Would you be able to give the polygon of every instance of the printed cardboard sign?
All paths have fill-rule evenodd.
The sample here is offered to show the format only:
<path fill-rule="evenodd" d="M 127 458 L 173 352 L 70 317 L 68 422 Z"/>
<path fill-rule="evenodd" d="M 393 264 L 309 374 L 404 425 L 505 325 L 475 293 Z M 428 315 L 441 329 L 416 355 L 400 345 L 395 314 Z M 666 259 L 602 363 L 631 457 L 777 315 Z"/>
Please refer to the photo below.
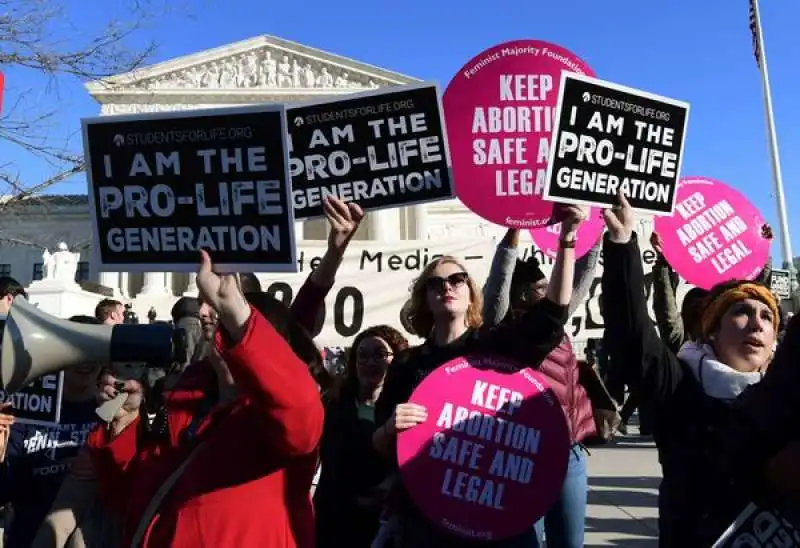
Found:
<path fill-rule="evenodd" d="M 290 170 L 292 182 L 292 200 L 296 220 L 323 217 L 322 200 L 329 195 L 357 203 L 365 210 L 385 209 L 453 198 L 453 191 L 446 135 L 437 86 L 432 84 L 406 86 L 348 96 L 342 99 L 288 107 L 287 112 L 290 137 Z"/>
<path fill-rule="evenodd" d="M 681 165 L 689 108 L 686 103 L 585 76 L 565 72 L 562 76 L 554 133 L 554 145 L 550 150 L 545 198 L 556 202 L 585 204 L 609 207 L 615 204 L 618 192 L 623 192 L 635 210 L 654 215 L 672 215 Z"/>
<path fill-rule="evenodd" d="M 12 393 L 0 389 L 0 403 L 12 402 L 12 409 L 4 411 L 14 415 L 17 422 L 33 424 L 50 425 L 59 423 L 60 419 L 63 388 L 63 372 L 42 376 L 30 384 Z M 0 315 L 0 346 L 4 334 L 7 315 Z"/>
<path fill-rule="evenodd" d="M 571 51 L 551 43 L 535 40 L 520 40 L 500 44 L 484 51 L 467 62 L 451 80 L 443 97 L 457 196 L 470 210 L 490 222 L 511 228 L 532 229 L 550 224 L 554 205 L 543 200 L 554 119 L 562 73 L 567 71 L 593 75 L 591 68 Z"/>
<path fill-rule="evenodd" d="M 530 529 L 558 498 L 566 472 L 570 443 L 569 433 L 565 418 L 555 394 L 540 373 L 500 358 L 475 356 L 457 358 L 441 366 L 425 378 L 413 393 L 410 401 L 424 406 L 428 413 L 428 421 L 398 434 L 397 453 L 403 482 L 416 506 L 434 523 L 450 534 L 477 541 L 490 541 L 516 536 Z"/>
<path fill-rule="evenodd" d="M 197 269 L 199 248 L 207 250 L 218 268 L 229 271 L 284 272 L 295 271 L 294 219 L 291 204 L 285 110 L 282 106 L 258 105 L 249 107 L 93 118 L 83 120 L 84 147 L 88 165 L 89 197 L 94 233 L 93 249 L 101 271 L 159 271 L 192 272 Z"/>
<path fill-rule="evenodd" d="M 732 279 L 744 279 L 751 280 L 757 277 L 763 269 L 769 257 L 770 240 L 763 236 L 761 229 L 765 221 L 759 210 L 740 193 L 722 182 L 706 177 L 687 177 L 681 179 L 678 186 L 675 214 L 671 217 L 657 217 L 654 224 L 656 232 L 661 235 L 665 257 L 676 272 L 690 284 L 710 290 L 715 284 Z"/>
<path fill-rule="evenodd" d="M 791 280 L 791 274 L 789 270 L 772 269 L 770 283 L 770 287 L 774 294 L 780 299 L 790 299 L 792 295 Z"/>
<path fill-rule="evenodd" d="M 800 546 L 800 529 L 776 509 L 763 507 L 750 503 L 742 512 L 735 521 L 711 548 L 737 548 L 786 547 Z"/>

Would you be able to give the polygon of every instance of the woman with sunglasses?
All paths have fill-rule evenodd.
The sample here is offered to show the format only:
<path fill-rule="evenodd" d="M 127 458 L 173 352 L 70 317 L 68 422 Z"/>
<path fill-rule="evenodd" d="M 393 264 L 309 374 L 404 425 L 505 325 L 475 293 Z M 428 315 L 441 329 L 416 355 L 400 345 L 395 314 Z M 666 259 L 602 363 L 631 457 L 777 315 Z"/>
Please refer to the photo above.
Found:
<path fill-rule="evenodd" d="M 577 229 L 586 216 L 582 208 L 570 206 L 565 209 L 562 225 L 561 243 L 546 293 L 539 306 L 532 307 L 513 322 L 491 329 L 482 328 L 482 302 L 480 290 L 461 263 L 453 257 L 440 257 L 427 266 L 412 287 L 409 318 L 415 333 L 425 337 L 425 343 L 395 357 L 395 362 L 386 378 L 383 391 L 376 407 L 377 424 L 383 425 L 373 435 L 374 446 L 389 459 L 396 470 L 396 434 L 428 420 L 426 410 L 421 406 L 407 403 L 416 386 L 431 372 L 448 361 L 467 354 L 484 353 L 506 356 L 530 367 L 538 367 L 541 362 L 560 342 L 564 335 L 563 325 L 572 293 L 575 262 L 574 246 Z M 400 492 L 393 510 L 400 526 L 401 546 L 419 548 L 458 548 L 472 544 L 444 532 L 426 520 L 405 494 Z M 532 545 L 536 536 L 532 530 L 518 538 L 481 545 L 507 548 Z"/>
<path fill-rule="evenodd" d="M 372 448 L 372 435 L 375 430 L 375 402 L 381 393 L 386 375 L 395 355 L 408 348 L 408 341 L 400 332 L 390 326 L 380 325 L 368 328 L 356 336 L 346 361 L 346 371 L 340 391 L 331 395 L 326 408 L 325 422 L 321 448 L 321 477 L 314 499 L 316 515 L 317 548 L 346 546 L 352 548 L 369 548 L 378 531 L 382 501 L 376 496 L 379 485 L 387 475 L 386 461 Z"/>

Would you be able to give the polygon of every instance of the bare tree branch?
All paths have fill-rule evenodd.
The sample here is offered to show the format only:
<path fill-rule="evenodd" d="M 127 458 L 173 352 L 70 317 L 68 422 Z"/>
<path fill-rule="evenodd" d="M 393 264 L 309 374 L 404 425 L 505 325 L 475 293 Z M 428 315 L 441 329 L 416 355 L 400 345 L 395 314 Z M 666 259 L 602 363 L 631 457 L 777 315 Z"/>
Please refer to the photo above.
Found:
<path fill-rule="evenodd" d="M 46 190 L 83 172 L 85 168 L 83 156 L 71 141 L 80 131 L 67 136 L 56 124 L 57 109 L 47 105 L 58 104 L 62 101 L 42 101 L 43 93 L 58 94 L 58 86 L 64 77 L 83 81 L 101 81 L 112 87 L 108 77 L 138 69 L 154 53 L 155 45 L 150 41 L 132 48 L 134 34 L 165 14 L 163 10 L 175 8 L 175 3 L 162 0 L 87 0 L 79 9 L 107 9 L 110 14 L 116 8 L 124 8 L 124 21 L 109 19 L 101 28 L 87 29 L 78 12 L 70 13 L 64 0 L 0 0 L 0 71 L 13 73 L 32 72 L 46 83 L 34 91 L 15 90 L 14 96 L 7 101 L 5 111 L 0 118 L 0 141 L 18 148 L 21 154 L 16 159 L 33 156 L 50 167 L 52 175 L 42 180 L 31 180 L 31 175 L 23 173 L 15 161 L 4 158 L 0 168 L 0 195 L 0 214 L 12 223 L 16 211 L 25 205 L 36 202 L 45 208 L 48 201 L 39 197 Z M 0 241 L 15 241 L 13 234 L 6 233 L 8 222 L 1 222 L 6 228 L 0 228 Z"/>

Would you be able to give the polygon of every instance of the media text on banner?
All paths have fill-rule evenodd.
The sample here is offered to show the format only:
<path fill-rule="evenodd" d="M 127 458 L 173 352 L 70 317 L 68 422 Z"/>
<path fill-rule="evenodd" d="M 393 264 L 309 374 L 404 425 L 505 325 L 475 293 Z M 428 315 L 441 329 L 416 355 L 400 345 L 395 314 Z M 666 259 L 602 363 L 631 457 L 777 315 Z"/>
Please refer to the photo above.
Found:
<path fill-rule="evenodd" d="M 772 269 L 770 283 L 770 288 L 775 295 L 780 299 L 789 299 L 792 297 L 791 276 L 791 272 L 787 270 Z"/>
<path fill-rule="evenodd" d="M 407 335 L 414 345 L 422 341 L 405 330 L 400 314 L 409 297 L 409 289 L 426 265 L 440 255 L 453 255 L 463 263 L 473 279 L 482 281 L 487 279 L 497 243 L 490 238 L 450 238 L 433 241 L 410 240 L 394 242 L 352 241 L 337 274 L 336 281 L 324 302 L 324 308 L 320 317 L 322 331 L 315 340 L 323 346 L 348 346 L 360 331 L 374 325 L 386 324 L 394 327 Z M 264 291 L 290 305 L 311 271 L 319 264 L 326 248 L 325 241 L 299 241 L 297 259 L 298 273 L 259 274 Z M 581 303 L 565 327 L 579 356 L 588 339 L 603 337 L 604 322 L 600 305 L 601 282 L 603 261 L 602 256 L 593 274 L 587 299 Z M 639 228 L 642 243 L 641 260 L 645 275 L 645 288 L 651 320 L 655 318 L 652 309 L 652 267 L 656 259 L 655 251 L 646 246 L 649 236 L 649 223 Z M 540 262 L 542 270 L 549 278 L 554 261 L 545 250 L 534 249 L 527 238 L 527 233 L 523 233 L 518 256 L 523 261 L 534 255 Z M 689 286 L 682 281 L 678 291 L 678 303 Z"/>
<path fill-rule="evenodd" d="M 726 184 L 707 177 L 686 177 L 681 179 L 678 186 L 675 213 L 672 217 L 658 217 L 655 221 L 655 229 L 662 237 L 664 244 L 664 255 L 676 272 L 689 283 L 708 290 L 718 283 L 733 279 L 755 279 L 763 269 L 769 256 L 770 240 L 761 232 L 765 221 L 758 210 L 746 197 Z"/>
<path fill-rule="evenodd" d="M 427 408 L 428 420 L 399 434 L 397 444 L 398 461 L 404 484 L 416 506 L 434 523 L 451 534 L 474 540 L 497 540 L 518 535 L 530 529 L 559 496 L 567 468 L 570 440 L 566 420 L 554 393 L 540 373 L 501 358 L 485 356 L 461 357 L 442 365 L 424 379 L 409 400 Z"/>
<path fill-rule="evenodd" d="M 800 546 L 800 531 L 785 515 L 773 508 L 762 507 L 752 502 L 747 506 L 723 535 L 717 541 L 712 548 L 740 548 L 781 546 L 780 547 Z"/>
<path fill-rule="evenodd" d="M 61 406 L 63 387 L 63 371 L 61 373 L 43 376 L 27 386 L 13 393 L 9 393 L 4 390 L 0 390 L 0 403 L 11 402 L 12 408 L 5 411 L 14 415 L 17 422 L 24 423 L 47 425 L 58 424 L 60 420 Z"/>
<path fill-rule="evenodd" d="M 564 72 L 562 80 L 546 182 L 545 199 L 557 202 L 595 205 L 608 208 L 616 203 L 618 193 L 622 192 L 636 211 L 657 215 L 670 215 L 673 211 L 683 152 L 689 108 L 686 103 L 585 76 Z"/>
<path fill-rule="evenodd" d="M 94 227 L 93 247 L 101 270 L 127 271 L 194 271 L 197 267 L 199 249 L 207 250 L 218 267 L 226 270 L 291 271 L 295 269 L 294 219 L 291 205 L 285 111 L 282 106 L 257 105 L 251 107 L 88 119 L 83 121 L 84 143 L 88 166 L 89 195 Z"/>
<path fill-rule="evenodd" d="M 542 200 L 545 183 L 554 120 L 562 71 L 593 75 L 592 69 L 571 51 L 557 45 L 537 40 L 521 40 L 499 44 L 482 52 L 466 63 L 451 80 L 443 97 L 457 195 L 471 211 L 493 223 L 511 228 L 536 228 L 550 223 L 553 212 L 552 204 Z"/>
<path fill-rule="evenodd" d="M 434 83 L 393 88 L 351 96 L 346 98 L 290 107 L 287 111 L 290 141 L 290 168 L 292 183 L 292 201 L 296 220 L 323 216 L 322 201 L 327 195 L 358 203 L 365 210 L 383 209 L 453 198 L 453 192 L 446 136 L 438 89 Z"/>

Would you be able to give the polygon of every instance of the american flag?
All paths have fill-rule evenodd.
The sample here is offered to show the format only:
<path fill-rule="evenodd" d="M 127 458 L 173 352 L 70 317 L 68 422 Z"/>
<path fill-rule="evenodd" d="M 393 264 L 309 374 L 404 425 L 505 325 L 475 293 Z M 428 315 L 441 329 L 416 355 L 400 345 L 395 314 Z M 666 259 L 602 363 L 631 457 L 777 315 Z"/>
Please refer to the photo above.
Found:
<path fill-rule="evenodd" d="M 755 7 L 755 0 L 749 0 L 749 24 L 752 35 L 753 51 L 756 61 L 758 67 L 761 68 L 760 62 L 761 52 L 761 45 L 759 39 L 759 23 Z"/>

